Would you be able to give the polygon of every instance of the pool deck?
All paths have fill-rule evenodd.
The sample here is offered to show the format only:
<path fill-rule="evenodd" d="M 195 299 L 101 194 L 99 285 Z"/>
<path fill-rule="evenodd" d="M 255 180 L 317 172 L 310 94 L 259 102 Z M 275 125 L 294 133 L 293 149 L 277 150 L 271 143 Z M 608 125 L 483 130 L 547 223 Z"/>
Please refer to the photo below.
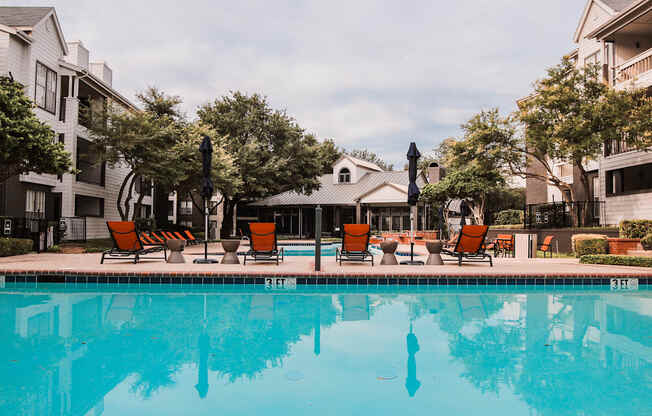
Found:
<path fill-rule="evenodd" d="M 272 263 L 264 263 L 232 265 L 214 264 L 205 265 L 192 263 L 195 255 L 203 252 L 203 246 L 193 246 L 185 249 L 186 264 L 168 264 L 162 260 L 148 260 L 144 257 L 137 265 L 128 260 L 113 260 L 100 264 L 101 253 L 87 254 L 66 254 L 42 253 L 0 258 L 0 276 L 37 276 L 40 281 L 68 281 L 67 276 L 92 276 L 149 277 L 230 278 L 298 277 L 317 278 L 328 278 L 330 284 L 332 279 L 401 278 L 417 279 L 428 278 L 506 278 L 511 279 L 528 278 L 557 279 L 561 278 L 602 279 L 613 277 L 633 277 L 652 281 L 652 270 L 648 268 L 579 264 L 578 260 L 570 258 L 536 259 L 523 260 L 497 257 L 492 268 L 488 263 L 465 263 L 461 268 L 455 263 L 449 263 L 443 266 L 379 266 L 382 255 L 375 256 L 373 268 L 369 263 L 345 263 L 341 266 L 337 264 L 334 257 L 322 257 L 322 272 L 314 272 L 314 257 L 286 256 L 284 262 L 279 265 Z M 423 247 L 417 247 L 415 259 L 426 260 L 426 254 Z M 209 252 L 223 251 L 218 243 L 209 246 Z M 398 250 L 407 251 L 408 246 L 401 246 Z M 397 256 L 400 261 L 408 258 Z M 218 259 L 222 256 L 209 256 Z"/>

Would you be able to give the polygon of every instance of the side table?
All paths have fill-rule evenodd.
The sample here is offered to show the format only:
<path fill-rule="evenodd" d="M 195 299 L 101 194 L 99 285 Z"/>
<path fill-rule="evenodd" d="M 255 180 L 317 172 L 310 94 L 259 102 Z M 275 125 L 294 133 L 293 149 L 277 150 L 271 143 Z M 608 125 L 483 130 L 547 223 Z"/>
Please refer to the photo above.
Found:
<path fill-rule="evenodd" d="M 182 253 L 185 247 L 186 241 L 182 240 L 166 240 L 167 247 L 170 251 L 168 256 L 167 263 L 185 263 L 185 259 Z"/>
<path fill-rule="evenodd" d="M 398 246 L 398 241 L 392 240 L 386 240 L 382 242 L 381 241 L 380 245 L 383 252 L 383 257 L 380 263 L 382 265 L 398 265 L 398 262 L 396 258 L 395 254 L 394 254 Z"/>
<path fill-rule="evenodd" d="M 240 244 L 240 240 L 223 240 L 221 243 L 223 248 L 225 252 L 224 256 L 221 261 L 221 264 L 241 264 L 237 256 L 237 251 Z"/>
<path fill-rule="evenodd" d="M 426 241 L 426 247 L 429 253 L 428 258 L 425 265 L 443 265 L 444 263 L 440 254 L 444 243 L 440 240 L 435 240 L 433 241 Z"/>

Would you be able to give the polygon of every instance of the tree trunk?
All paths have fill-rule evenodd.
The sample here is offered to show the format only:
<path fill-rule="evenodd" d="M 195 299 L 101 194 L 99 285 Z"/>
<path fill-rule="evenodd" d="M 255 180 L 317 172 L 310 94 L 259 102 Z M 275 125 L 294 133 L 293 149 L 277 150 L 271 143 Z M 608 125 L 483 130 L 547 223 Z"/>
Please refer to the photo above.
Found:
<path fill-rule="evenodd" d="M 238 201 L 230 199 L 224 197 L 224 214 L 221 231 L 221 237 L 226 238 L 230 237 L 233 233 L 233 219 L 235 208 Z"/>
<path fill-rule="evenodd" d="M 169 198 L 170 190 L 155 182 L 154 188 L 153 201 L 153 213 L 156 223 L 157 227 L 162 228 L 166 228 L 169 222 L 168 217 L 168 202 Z"/>
<path fill-rule="evenodd" d="M 137 201 L 134 207 L 134 211 L 131 219 L 135 221 L 138 215 L 140 215 L 140 211 L 142 206 L 142 199 L 143 201 L 145 195 L 143 193 L 139 193 L 139 196 Z"/>
<path fill-rule="evenodd" d="M 134 185 L 135 185 L 135 180 L 140 176 L 138 175 L 134 175 L 128 188 L 128 192 L 124 202 L 124 213 L 125 219 L 129 219 L 131 209 L 130 204 L 132 198 Z"/>
<path fill-rule="evenodd" d="M 124 192 L 124 190 L 127 184 L 130 179 L 134 174 L 134 171 L 132 170 L 124 178 L 119 190 L 116 205 L 117 203 L 117 208 L 122 221 L 124 221 L 128 220 L 128 212 L 126 216 L 122 205 L 122 199 Z"/>

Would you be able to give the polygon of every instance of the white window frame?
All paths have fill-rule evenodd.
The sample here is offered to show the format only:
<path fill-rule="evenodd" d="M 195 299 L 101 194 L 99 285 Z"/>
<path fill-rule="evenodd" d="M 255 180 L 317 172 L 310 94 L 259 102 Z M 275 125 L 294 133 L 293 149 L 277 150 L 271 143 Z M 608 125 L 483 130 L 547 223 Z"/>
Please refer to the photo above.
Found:
<path fill-rule="evenodd" d="M 36 62 L 35 87 L 35 102 L 37 106 L 52 114 L 56 114 L 56 98 L 57 92 L 58 74 L 54 71 L 39 61 Z"/>

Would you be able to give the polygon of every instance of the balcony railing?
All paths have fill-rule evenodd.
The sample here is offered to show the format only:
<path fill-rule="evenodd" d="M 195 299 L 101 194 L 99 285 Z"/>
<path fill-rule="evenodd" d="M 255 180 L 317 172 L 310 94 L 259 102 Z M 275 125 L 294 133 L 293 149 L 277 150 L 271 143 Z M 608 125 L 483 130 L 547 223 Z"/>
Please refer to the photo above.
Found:
<path fill-rule="evenodd" d="M 652 70 L 652 48 L 644 52 L 629 59 L 618 67 L 616 82 L 619 83 L 630 81 L 635 79 L 642 74 L 651 70 Z"/>

